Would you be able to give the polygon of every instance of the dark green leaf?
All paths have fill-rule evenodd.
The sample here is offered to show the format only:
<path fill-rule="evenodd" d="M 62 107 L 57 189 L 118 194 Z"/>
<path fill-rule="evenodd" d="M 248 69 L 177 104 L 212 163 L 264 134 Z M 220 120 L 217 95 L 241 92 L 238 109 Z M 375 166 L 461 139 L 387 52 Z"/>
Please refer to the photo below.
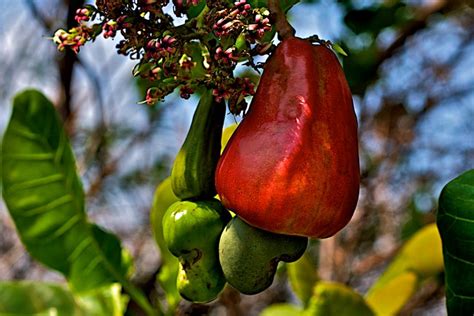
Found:
<path fill-rule="evenodd" d="M 117 281 L 122 278 L 124 270 L 119 257 L 121 253 L 118 240 L 105 232 L 99 230 L 88 222 L 84 208 L 84 195 L 81 183 L 76 172 L 75 159 L 59 118 L 52 104 L 39 92 L 30 90 L 17 95 L 14 101 L 12 117 L 4 136 L 2 151 L 3 168 L 2 172 L 3 184 L 3 196 L 23 243 L 31 255 L 45 265 L 62 273 L 69 281 L 75 291 L 85 291 Z M 116 255 L 111 256 L 111 251 L 118 251 Z"/>
<path fill-rule="evenodd" d="M 449 315 L 472 315 L 474 312 L 474 168 L 464 173 L 447 184 L 442 191 L 439 200 L 439 208 L 437 216 L 437 223 L 442 240 L 445 265 L 447 307 Z"/>
<path fill-rule="evenodd" d="M 187 15 L 189 19 L 197 17 L 202 11 L 206 5 L 206 1 L 202 0 L 196 6 L 192 5 L 187 9 Z"/>

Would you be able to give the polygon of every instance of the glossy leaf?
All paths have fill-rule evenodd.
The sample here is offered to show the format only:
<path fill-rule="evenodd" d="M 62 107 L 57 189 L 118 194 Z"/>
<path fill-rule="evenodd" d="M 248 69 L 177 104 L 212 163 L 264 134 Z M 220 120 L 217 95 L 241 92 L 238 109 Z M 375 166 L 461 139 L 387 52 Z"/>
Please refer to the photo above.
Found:
<path fill-rule="evenodd" d="M 443 245 L 443 253 L 446 267 L 445 271 L 446 281 L 446 302 L 449 315 L 472 315 L 474 312 L 474 169 L 471 169 L 453 180 L 445 186 L 440 195 L 437 222 L 441 236 Z"/>
<path fill-rule="evenodd" d="M 342 284 L 329 282 L 319 282 L 314 289 L 313 295 L 310 301 L 307 311 L 307 315 L 318 316 L 371 316 L 375 315 L 362 296 L 350 288 Z"/>
<path fill-rule="evenodd" d="M 4 199 L 23 243 L 31 255 L 45 265 L 62 273 L 68 279 L 74 291 L 87 291 L 120 280 L 126 269 L 121 262 L 121 250 L 120 243 L 116 237 L 89 223 L 84 210 L 84 194 L 81 183 L 76 172 L 75 159 L 59 118 L 52 104 L 40 92 L 29 90 L 15 96 L 12 115 L 3 140 L 2 154 L 3 166 L 2 174 Z"/>
<path fill-rule="evenodd" d="M 82 296 L 74 296 L 67 287 L 59 284 L 37 282 L 25 281 L 19 282 L 0 282 L 0 315 L 19 315 L 26 316 L 33 315 L 37 316 L 41 315 L 78 316 L 120 316 L 124 314 L 126 301 L 121 294 L 121 286 L 117 284 L 86 293 Z"/>
<path fill-rule="evenodd" d="M 317 269 L 316 265 L 313 262 L 308 251 L 299 259 L 295 262 L 287 264 L 287 271 L 290 284 L 293 290 L 305 307 L 308 303 L 312 295 L 312 291 L 315 285 L 318 280 Z"/>
<path fill-rule="evenodd" d="M 306 315 L 304 311 L 293 305 L 284 303 L 279 303 L 281 304 L 274 304 L 267 307 L 260 313 L 260 316 L 301 316 Z"/>

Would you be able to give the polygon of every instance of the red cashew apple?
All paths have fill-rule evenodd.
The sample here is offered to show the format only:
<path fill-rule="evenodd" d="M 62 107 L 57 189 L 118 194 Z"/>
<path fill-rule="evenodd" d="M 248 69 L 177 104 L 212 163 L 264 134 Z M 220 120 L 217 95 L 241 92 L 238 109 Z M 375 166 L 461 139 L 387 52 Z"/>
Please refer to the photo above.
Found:
<path fill-rule="evenodd" d="M 216 172 L 216 187 L 223 204 L 253 226 L 276 233 L 321 238 L 330 237 L 343 228 L 350 220 L 357 204 L 359 189 L 359 172 L 357 124 L 350 91 L 342 69 L 334 53 L 324 45 L 314 45 L 308 41 L 294 37 L 289 37 L 281 42 L 265 65 L 264 72 L 248 113 L 231 138 L 219 161 Z"/>

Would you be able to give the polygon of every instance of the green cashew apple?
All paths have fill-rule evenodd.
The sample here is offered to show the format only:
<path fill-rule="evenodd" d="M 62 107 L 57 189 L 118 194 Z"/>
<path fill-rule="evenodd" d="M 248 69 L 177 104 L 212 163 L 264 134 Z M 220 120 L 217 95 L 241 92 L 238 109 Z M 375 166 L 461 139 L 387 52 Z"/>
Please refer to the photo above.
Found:
<path fill-rule="evenodd" d="M 256 294 L 268 288 L 272 283 L 277 267 L 279 261 L 292 262 L 300 258 L 306 250 L 308 239 L 305 237 L 284 235 L 269 232 L 251 226 L 238 217 L 234 217 L 227 225 L 222 233 L 219 244 L 219 258 L 221 266 L 228 283 L 241 292 L 245 294 Z"/>
<path fill-rule="evenodd" d="M 221 146 L 221 139 L 226 109 L 224 102 L 217 102 L 210 91 L 204 91 L 198 104 L 192 120 L 191 126 L 184 142 L 176 157 L 171 173 L 171 183 L 174 194 L 182 200 L 193 199 L 191 200 L 211 198 L 216 195 L 215 182 L 214 184 L 215 170 L 220 156 Z"/>
<path fill-rule="evenodd" d="M 171 205 L 163 217 L 164 238 L 170 252 L 179 259 L 179 269 L 177 281 L 178 290 L 181 296 L 190 301 L 203 303 L 214 300 L 224 287 L 226 281 L 219 263 L 218 252 L 219 237 L 224 228 L 231 218 L 230 214 L 217 199 L 201 201 L 180 201 Z"/>

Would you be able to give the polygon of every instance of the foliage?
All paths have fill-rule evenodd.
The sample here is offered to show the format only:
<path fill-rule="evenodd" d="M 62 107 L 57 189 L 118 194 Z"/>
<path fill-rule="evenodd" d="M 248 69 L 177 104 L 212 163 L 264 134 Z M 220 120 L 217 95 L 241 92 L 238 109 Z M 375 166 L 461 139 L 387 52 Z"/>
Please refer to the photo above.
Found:
<path fill-rule="evenodd" d="M 116 237 L 91 224 L 87 220 L 84 208 L 84 195 L 80 181 L 77 175 L 74 157 L 53 105 L 43 96 L 35 91 L 26 91 L 15 98 L 11 120 L 4 137 L 2 152 L 3 170 L 3 196 L 16 225 L 23 242 L 34 257 L 49 267 L 63 273 L 75 291 L 85 291 L 115 282 L 123 278 L 128 268 L 122 264 L 120 243 Z"/>
<path fill-rule="evenodd" d="M 390 315 L 398 313 L 416 291 L 423 280 L 439 275 L 444 269 L 441 247 L 441 240 L 435 224 L 430 224 L 421 229 L 407 241 L 379 279 L 372 286 L 365 297 L 367 301 L 377 314 L 382 315 Z"/>
<path fill-rule="evenodd" d="M 121 295 L 121 288 L 119 284 L 114 284 L 93 290 L 79 295 L 71 293 L 69 289 L 63 285 L 28 281 L 20 282 L 0 282 L 0 314 L 5 315 L 59 315 L 82 316 L 101 316 L 105 315 L 116 316 L 124 315 L 126 302 L 125 297 Z"/>
<path fill-rule="evenodd" d="M 435 224 L 431 224 L 422 228 L 408 240 L 384 272 L 371 287 L 364 298 L 349 288 L 341 284 L 329 283 L 319 280 L 315 273 L 316 266 L 308 252 L 299 261 L 289 264 L 287 268 L 291 286 L 293 290 L 300 300 L 303 308 L 285 305 L 271 306 L 263 311 L 262 315 L 291 309 L 300 312 L 294 314 L 307 315 L 396 315 L 414 295 L 423 281 L 437 276 L 442 273 L 444 268 L 441 250 L 441 241 Z"/>
<path fill-rule="evenodd" d="M 126 278 L 131 265 L 130 257 L 124 253 L 117 237 L 105 231 L 98 226 L 89 222 L 84 209 L 84 195 L 81 183 L 76 172 L 75 159 L 59 118 L 51 102 L 40 93 L 31 89 L 18 95 L 14 100 L 12 117 L 3 138 L 2 155 L 3 168 L 2 170 L 3 196 L 21 239 L 31 255 L 45 265 L 60 272 L 66 277 L 73 292 L 81 294 L 119 281 L 145 309 L 151 310 L 141 294 L 129 284 Z"/>
<path fill-rule="evenodd" d="M 446 289 L 447 307 L 449 315 L 464 315 L 471 314 L 474 310 L 474 214 L 474 168 L 457 177 L 446 185 L 440 195 L 437 221 L 443 244 L 443 252 L 446 268 Z"/>

